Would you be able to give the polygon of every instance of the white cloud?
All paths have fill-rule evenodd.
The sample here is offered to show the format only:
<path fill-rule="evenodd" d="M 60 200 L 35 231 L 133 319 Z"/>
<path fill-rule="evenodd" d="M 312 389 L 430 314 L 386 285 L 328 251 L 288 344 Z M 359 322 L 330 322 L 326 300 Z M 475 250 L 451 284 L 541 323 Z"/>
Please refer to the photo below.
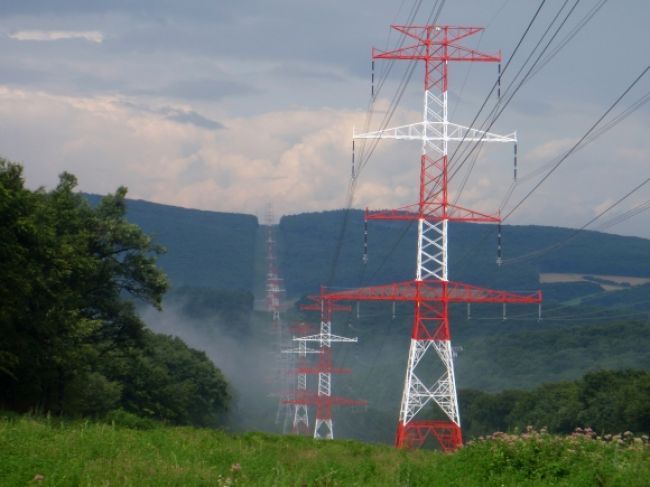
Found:
<path fill-rule="evenodd" d="M 7 157 L 24 163 L 27 181 L 30 186 L 53 186 L 59 173 L 66 170 L 78 176 L 81 190 L 102 193 L 112 191 L 120 184 L 128 186 L 132 197 L 170 204 L 212 210 L 257 213 L 271 200 L 280 214 L 339 208 L 344 206 L 350 171 L 350 140 L 353 124 L 360 126 L 362 114 L 352 111 L 295 109 L 221 120 L 224 128 L 215 131 L 167 117 L 169 110 L 187 113 L 188 107 L 165 107 L 145 110 L 117 96 L 91 97 L 74 97 L 0 87 L 0 152 Z M 374 186 L 367 199 L 379 203 L 378 195 L 387 206 L 401 205 L 404 189 L 381 178 L 381 164 L 392 164 L 377 159 L 376 175 L 368 174 L 368 181 Z M 418 175 L 415 163 L 412 168 L 413 182 Z"/>
<path fill-rule="evenodd" d="M 526 155 L 528 159 L 534 162 L 540 161 L 548 161 L 564 153 L 575 144 L 576 140 L 571 138 L 559 138 L 561 139 L 548 140 L 532 148 Z"/>
<path fill-rule="evenodd" d="M 364 114 L 356 111 L 296 108 L 238 117 L 216 115 L 204 106 L 206 120 L 218 119 L 223 128 L 215 130 L 168 115 L 195 113 L 192 105 L 174 105 L 164 102 L 144 106 L 136 100 L 119 96 L 76 97 L 0 87 L 0 155 L 24 163 L 27 183 L 31 187 L 56 185 L 58 173 L 68 171 L 78 176 L 82 191 L 105 193 L 113 191 L 120 185 L 128 186 L 130 197 L 162 203 L 216 211 L 243 212 L 261 215 L 268 202 L 273 202 L 278 215 L 345 207 L 350 173 L 352 126 L 364 126 Z M 607 191 L 595 191 L 602 185 L 603 175 L 592 169 L 595 159 L 611 160 L 611 155 L 600 147 L 590 147 L 578 160 L 562 168 L 549 184 L 543 185 L 509 222 L 579 226 L 593 216 L 593 209 L 629 188 L 629 178 L 611 179 Z M 353 207 L 379 209 L 402 207 L 417 202 L 419 159 L 419 144 L 379 142 L 372 158 L 359 177 Z M 498 146 L 485 151 L 481 161 L 469 179 L 458 205 L 488 213 L 495 213 L 512 179 L 509 148 Z M 536 147 L 539 162 L 543 155 L 551 158 L 566 147 L 567 141 Z M 526 194 L 536 179 L 518 186 L 505 211 Z M 397 111 L 394 125 L 417 119 L 416 113 Z M 454 200 L 462 175 L 453 182 L 451 195 Z"/>
<path fill-rule="evenodd" d="M 9 34 L 9 38 L 20 41 L 55 41 L 69 39 L 82 39 L 94 43 L 102 43 L 104 39 L 103 34 L 99 31 L 83 31 L 61 30 L 23 30 Z"/>

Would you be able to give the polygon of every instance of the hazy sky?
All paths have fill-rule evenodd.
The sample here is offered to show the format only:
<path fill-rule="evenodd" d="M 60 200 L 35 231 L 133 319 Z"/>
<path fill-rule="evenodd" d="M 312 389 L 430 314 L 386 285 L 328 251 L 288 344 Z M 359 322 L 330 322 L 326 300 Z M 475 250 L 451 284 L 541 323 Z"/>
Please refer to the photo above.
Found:
<path fill-rule="evenodd" d="M 421 4 L 416 22 L 425 22 L 435 2 L 411 0 L 321 0 L 175 1 L 1 0 L 0 5 L 0 155 L 24 163 L 28 185 L 51 187 L 64 169 L 77 175 L 83 191 L 104 193 L 126 184 L 131 197 L 195 208 L 260 214 L 269 200 L 280 214 L 343 208 L 349 180 L 352 128 L 364 126 L 370 96 L 370 47 L 393 48 L 400 39 L 389 31 L 389 23 L 404 23 L 415 4 Z M 650 61 L 650 1 L 609 0 L 568 44 L 519 90 L 491 130 L 503 133 L 518 130 L 521 181 L 505 208 L 506 213 L 539 179 L 524 176 L 548 164 L 574 144 Z M 649 103 L 568 159 L 511 218 L 510 223 L 580 226 L 650 176 Z M 446 0 L 438 23 L 487 26 L 485 33 L 466 39 L 467 46 L 509 57 L 540 1 L 524 0 Z M 360 177 L 353 207 L 393 207 L 413 203 L 417 200 L 418 144 L 381 141 Z M 502 146 L 483 149 L 462 194 L 461 205 L 491 212 L 499 207 L 512 180 L 512 148 Z M 457 123 L 469 124 L 497 77 L 495 64 L 456 64 L 450 67 L 450 113 Z M 564 1 L 548 0 L 503 79 L 504 91 Z M 422 66 L 417 67 L 390 125 L 414 122 L 421 118 Z M 408 64 L 395 63 L 379 95 L 369 127 L 378 128 Z M 607 231 L 650 237 L 649 211 Z M 581 0 L 549 49 L 557 45 L 599 1 Z M 610 115 L 614 117 L 650 90 L 649 73 Z M 650 199 L 650 183 L 607 216 L 613 217 Z M 387 65 L 377 62 L 376 71 L 380 77 Z M 577 2 L 568 0 L 564 14 Z"/>

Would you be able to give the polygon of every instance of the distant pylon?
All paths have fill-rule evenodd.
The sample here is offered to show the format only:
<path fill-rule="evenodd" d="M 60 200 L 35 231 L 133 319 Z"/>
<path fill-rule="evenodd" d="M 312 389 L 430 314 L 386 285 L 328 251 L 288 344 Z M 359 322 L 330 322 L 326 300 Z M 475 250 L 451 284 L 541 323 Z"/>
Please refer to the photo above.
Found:
<path fill-rule="evenodd" d="M 332 343 L 355 343 L 359 340 L 331 334 L 331 319 L 334 311 L 351 311 L 351 307 L 339 305 L 325 300 L 321 291 L 320 296 L 310 297 L 315 303 L 301 306 L 302 310 L 320 311 L 321 317 L 320 330 L 318 334 L 295 338 L 295 342 L 315 343 L 319 345 L 321 351 L 319 363 L 316 367 L 308 367 L 300 370 L 305 374 L 318 374 L 318 388 L 317 393 L 306 391 L 298 394 L 292 399 L 285 401 L 290 404 L 316 405 L 316 414 L 314 428 L 314 439 L 334 439 L 334 428 L 332 414 L 332 407 L 345 405 L 356 406 L 366 405 L 365 401 L 354 400 L 332 395 L 332 374 L 351 373 L 346 369 L 338 369 L 333 366 L 331 352 Z"/>
<path fill-rule="evenodd" d="M 298 356 L 297 363 L 292 372 L 296 377 L 296 387 L 291 398 L 297 398 L 307 392 L 307 376 L 309 372 L 308 354 L 321 354 L 322 350 L 309 348 L 306 341 L 302 340 L 298 342 L 297 348 L 288 349 L 283 351 L 284 353 L 295 354 Z M 292 431 L 296 434 L 305 435 L 309 433 L 309 404 L 296 402 L 293 406 L 294 410 L 292 426 Z M 289 328 L 290 332 L 295 335 L 304 336 L 314 331 L 313 326 L 303 322 Z"/>
<path fill-rule="evenodd" d="M 275 356 L 276 366 L 273 372 L 275 385 L 281 391 L 274 393 L 278 398 L 278 402 L 276 414 L 276 424 L 282 423 L 282 432 L 287 434 L 293 415 L 293 406 L 284 402 L 287 392 L 290 388 L 290 380 L 288 376 L 289 364 L 289 356 L 281 352 L 285 342 L 285 327 L 280 315 L 281 305 L 281 297 L 284 291 L 283 286 L 283 280 L 278 273 L 274 233 L 275 222 L 272 208 L 269 204 L 265 220 L 267 228 L 266 242 L 267 256 L 266 296 L 267 308 L 272 317 L 272 332 L 275 338 Z"/>
<path fill-rule="evenodd" d="M 280 302 L 281 294 L 285 291 L 282 287 L 283 280 L 279 276 L 276 259 L 274 231 L 274 220 L 272 208 L 269 206 L 266 216 L 267 235 L 266 236 L 267 262 L 266 295 L 268 311 L 272 314 L 272 318 L 274 327 L 279 327 L 280 319 Z"/>
<path fill-rule="evenodd" d="M 358 139 L 393 139 L 419 141 L 422 147 L 420 162 L 419 203 L 388 211 L 366 213 L 366 220 L 412 220 L 417 222 L 417 250 L 415 280 L 327 294 L 326 299 L 334 301 L 348 300 L 409 301 L 414 302 L 414 319 L 395 443 L 396 447 L 417 447 L 422 445 L 432 435 L 446 452 L 463 444 L 454 371 L 449 320 L 449 304 L 457 302 L 541 303 L 541 292 L 518 294 L 489 290 L 448 280 L 448 221 L 498 223 L 501 219 L 449 203 L 448 144 L 466 142 L 516 142 L 516 134 L 500 135 L 449 122 L 447 104 L 448 64 L 453 61 L 499 62 L 501 55 L 489 55 L 461 46 L 458 41 L 480 32 L 481 28 L 426 25 L 421 26 L 391 26 L 411 40 L 412 44 L 387 52 L 373 50 L 373 59 L 398 59 L 425 62 L 423 120 L 416 123 L 353 136 Z M 437 411 L 442 417 L 427 419 L 415 418 L 419 413 L 434 412 L 433 408 L 425 408 L 432 402 L 437 405 Z M 431 371 L 422 371 L 424 365 L 443 369 L 441 374 L 431 382 Z M 434 351 L 439 361 L 424 360 Z"/>

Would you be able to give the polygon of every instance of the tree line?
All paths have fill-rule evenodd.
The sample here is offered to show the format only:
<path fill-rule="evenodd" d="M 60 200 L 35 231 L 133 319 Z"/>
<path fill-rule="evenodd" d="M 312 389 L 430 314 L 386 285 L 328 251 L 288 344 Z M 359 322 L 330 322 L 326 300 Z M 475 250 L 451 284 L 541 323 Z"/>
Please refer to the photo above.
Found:
<path fill-rule="evenodd" d="M 53 191 L 26 189 L 21 165 L 0 158 L 0 408 L 21 412 L 36 411 L 68 416 L 100 416 L 119 410 L 176 424 L 218 425 L 228 407 L 231 395 L 227 381 L 205 354 L 187 347 L 181 340 L 148 331 L 136 312 L 136 302 L 160 308 L 162 298 L 169 286 L 167 278 L 155 263 L 165 250 L 126 218 L 126 188 L 120 187 L 93 207 L 75 189 L 77 182 L 73 175 L 64 172 Z"/>
<path fill-rule="evenodd" d="M 459 390 L 459 400 L 464 431 L 468 438 L 499 432 L 525 431 L 529 425 L 537 429 L 545 428 L 552 433 L 572 433 L 577 427 L 591 428 L 599 434 L 614 434 L 629 431 L 646 434 L 650 432 L 650 371 L 627 369 L 617 371 L 605 370 L 590 372 L 578 380 L 545 384 L 531 390 L 508 390 L 493 394 L 475 390 Z"/>

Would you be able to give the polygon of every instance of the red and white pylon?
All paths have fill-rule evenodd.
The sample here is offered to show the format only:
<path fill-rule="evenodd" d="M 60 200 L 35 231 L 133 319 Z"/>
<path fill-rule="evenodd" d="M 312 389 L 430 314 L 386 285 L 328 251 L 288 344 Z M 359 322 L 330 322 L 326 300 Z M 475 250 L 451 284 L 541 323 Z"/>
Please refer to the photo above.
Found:
<path fill-rule="evenodd" d="M 501 55 L 487 55 L 460 45 L 458 41 L 480 32 L 481 28 L 428 25 L 422 26 L 395 26 L 391 27 L 412 40 L 410 45 L 388 52 L 373 50 L 373 59 L 423 60 L 425 68 L 423 121 L 379 131 L 353 135 L 357 139 L 391 139 L 419 141 L 422 147 L 420 162 L 419 202 L 392 211 L 366 212 L 366 220 L 413 220 L 417 222 L 417 250 L 415 280 L 411 281 L 327 294 L 326 299 L 334 301 L 348 300 L 409 301 L 414 303 L 414 319 L 395 443 L 397 447 L 420 447 L 430 435 L 435 436 L 444 451 L 453 450 L 462 444 L 461 426 L 456 389 L 449 322 L 449 303 L 458 302 L 541 303 L 541 293 L 517 294 L 491 290 L 448 280 L 448 221 L 500 223 L 500 218 L 451 204 L 449 200 L 448 175 L 448 144 L 464 142 L 488 142 L 509 143 L 516 142 L 516 134 L 500 135 L 452 123 L 448 119 L 448 62 L 499 62 Z M 442 366 L 442 374 L 432 381 L 419 372 L 433 351 Z M 447 419 L 426 420 L 415 418 L 432 401 Z"/>
<path fill-rule="evenodd" d="M 321 317 L 320 330 L 318 334 L 294 338 L 294 342 L 317 343 L 321 352 L 318 365 L 314 367 L 306 367 L 300 370 L 305 374 L 318 374 L 318 388 L 317 393 L 306 391 L 302 393 L 297 393 L 295 397 L 285 402 L 295 405 L 300 404 L 316 406 L 316 414 L 314 428 L 314 439 L 334 439 L 334 433 L 332 411 L 332 406 L 362 406 L 368 404 L 364 401 L 355 400 L 332 395 L 332 374 L 343 374 L 352 373 L 347 369 L 339 369 L 334 367 L 332 363 L 331 347 L 333 343 L 357 343 L 358 339 L 339 336 L 331 333 L 331 319 L 334 311 L 351 311 L 351 307 L 338 305 L 331 301 L 325 301 L 321 290 L 321 295 L 311 298 L 315 303 L 301 306 L 302 310 L 320 311 Z"/>
<path fill-rule="evenodd" d="M 308 348 L 305 340 L 298 341 L 297 347 L 283 351 L 283 353 L 293 354 L 297 355 L 297 366 L 291 371 L 296 377 L 296 387 L 291 397 L 294 398 L 302 397 L 307 391 L 307 377 L 311 370 L 308 361 L 308 355 L 313 354 L 321 354 L 322 350 L 316 349 Z M 293 406 L 294 408 L 292 427 L 293 432 L 297 434 L 305 435 L 309 433 L 309 404 L 296 402 Z M 305 323 L 300 323 L 288 329 L 293 335 L 304 336 L 313 331 L 312 325 Z"/>

